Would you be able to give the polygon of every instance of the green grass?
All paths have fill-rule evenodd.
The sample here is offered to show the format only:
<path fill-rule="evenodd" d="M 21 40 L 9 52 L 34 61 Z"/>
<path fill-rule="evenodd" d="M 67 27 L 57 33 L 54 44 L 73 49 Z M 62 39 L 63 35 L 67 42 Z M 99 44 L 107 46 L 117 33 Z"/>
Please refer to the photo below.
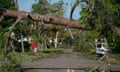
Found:
<path fill-rule="evenodd" d="M 110 54 L 110 62 L 113 64 L 120 64 L 120 54 Z"/>
<path fill-rule="evenodd" d="M 4 60 L 3 53 L 3 49 L 1 47 L 0 49 L 0 61 Z"/>
<path fill-rule="evenodd" d="M 97 56 L 96 53 L 86 52 L 77 52 L 76 55 L 80 56 L 87 59 L 98 60 L 101 58 Z M 115 54 L 110 54 L 109 62 L 112 64 L 120 64 L 120 58 L 118 54 L 114 55 Z"/>
<path fill-rule="evenodd" d="M 84 52 L 75 52 L 76 55 L 86 59 L 96 60 L 100 58 L 95 54 L 93 53 Z"/>
<path fill-rule="evenodd" d="M 16 53 L 16 58 L 17 56 L 19 60 L 22 61 L 29 61 L 38 59 L 50 57 L 56 55 L 57 55 L 62 52 L 63 52 L 63 49 L 59 48 L 53 48 L 49 49 L 45 49 L 41 51 L 39 51 L 35 54 L 31 53 L 33 52 L 20 53 Z"/>
<path fill-rule="evenodd" d="M 3 61 L 4 60 L 4 56 L 2 55 L 0 55 L 0 61 Z"/>
<path fill-rule="evenodd" d="M 19 53 L 17 52 L 13 53 L 15 52 L 11 52 L 9 55 L 10 59 L 15 59 L 19 61 L 29 61 L 38 59 L 50 57 L 56 55 L 57 55 L 62 52 L 63 52 L 63 49 L 59 48 L 51 48 L 49 49 L 45 49 L 41 51 L 39 51 L 35 54 L 34 54 L 31 52 Z M 0 61 L 4 60 L 4 58 L 1 54 L 0 57 Z"/>
<path fill-rule="evenodd" d="M 31 55 L 28 53 L 20 53 L 19 57 L 21 58 L 18 58 L 22 61 L 29 61 L 37 58 L 37 56 Z"/>
<path fill-rule="evenodd" d="M 16 53 L 16 56 L 18 60 L 23 61 L 30 61 L 40 58 L 42 58 L 43 55 L 39 54 L 33 54 L 29 52 L 25 52 L 27 53 Z"/>
<path fill-rule="evenodd" d="M 115 60 L 110 63 L 114 64 L 120 64 L 120 60 Z"/>
<path fill-rule="evenodd" d="M 2 71 L 2 64 L 0 64 L 0 71 Z"/>

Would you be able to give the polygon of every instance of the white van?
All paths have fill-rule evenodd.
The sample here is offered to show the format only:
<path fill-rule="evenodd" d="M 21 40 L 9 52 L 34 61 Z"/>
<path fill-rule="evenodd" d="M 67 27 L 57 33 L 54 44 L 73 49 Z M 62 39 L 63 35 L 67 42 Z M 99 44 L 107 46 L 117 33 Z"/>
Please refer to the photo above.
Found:
<path fill-rule="evenodd" d="M 106 48 L 106 43 L 98 43 L 96 46 L 96 53 L 99 54 L 103 55 L 107 53 L 106 52 L 109 50 Z"/>

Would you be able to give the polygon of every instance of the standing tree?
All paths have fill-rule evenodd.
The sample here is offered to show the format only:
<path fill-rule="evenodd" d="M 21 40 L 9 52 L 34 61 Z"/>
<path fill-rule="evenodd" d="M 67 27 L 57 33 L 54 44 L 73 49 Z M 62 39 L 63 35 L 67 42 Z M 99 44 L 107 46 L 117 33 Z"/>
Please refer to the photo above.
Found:
<path fill-rule="evenodd" d="M 119 1 L 115 0 L 116 1 L 110 0 L 84 0 L 85 4 L 85 5 L 82 10 L 81 12 L 81 16 L 82 16 L 80 20 L 80 21 L 86 23 L 84 24 L 88 24 L 85 26 L 90 26 L 88 27 L 98 32 L 102 37 L 106 37 L 107 38 L 110 45 L 113 44 L 114 46 L 114 48 L 118 48 L 119 47 L 115 47 L 117 43 L 118 39 L 119 41 L 118 37 L 119 39 L 118 34 L 116 28 L 118 28 L 119 24 L 119 20 L 118 22 L 119 16 L 119 12 L 120 14 L 119 10 L 120 8 L 118 7 L 119 5 Z M 120 49 L 119 50 L 120 52 Z"/>
<path fill-rule="evenodd" d="M 9 56 L 8 50 L 10 50 L 9 44 L 10 45 L 8 41 L 8 35 L 7 37 L 5 33 L 9 31 L 7 30 L 9 30 L 11 25 L 15 20 L 14 17 L 12 20 L 11 17 L 5 17 L 4 19 L 3 15 L 0 15 L 0 39 L 1 37 L 0 42 L 1 42 L 0 45 L 0 50 L 3 50 L 1 51 L 0 52 L 3 52 L 1 53 L 3 54 L 0 53 L 0 55 L 3 55 L 4 55 L 4 61 L 2 70 L 3 72 L 7 72 L 8 71 L 8 69 L 10 72 L 14 70 L 12 69 L 14 66 L 15 60 L 13 63 L 12 60 L 11 56 Z M 17 10 L 16 9 L 18 8 L 15 7 L 14 0 L 0 0 L 0 8 L 4 8 Z M 7 63 L 8 59 L 10 63 L 9 62 L 9 66 Z M 10 66 L 11 68 L 11 69 L 10 71 L 9 68 Z M 2 20 L 3 19 L 5 20 Z"/>
<path fill-rule="evenodd" d="M 49 17 L 50 16 L 55 16 L 59 17 L 63 16 L 64 11 L 63 8 L 63 1 L 60 1 L 57 3 L 52 4 L 47 1 L 49 0 L 38 0 L 38 3 L 33 4 L 32 9 L 33 7 L 32 11 L 33 13 L 37 13 L 41 14 L 46 15 Z M 43 38 L 45 37 L 43 36 L 47 36 L 46 35 L 50 37 L 55 38 L 56 42 L 57 41 L 59 40 L 57 38 L 58 36 L 59 31 L 58 33 L 59 28 L 62 28 L 60 26 L 56 27 L 58 26 L 48 25 L 43 25 L 43 22 L 40 23 L 40 21 L 38 25 L 37 23 L 36 26 L 38 28 L 36 28 L 38 32 L 38 37 L 40 37 L 40 34 Z M 49 43 L 45 41 L 45 38 L 43 42 L 46 43 Z M 57 46 L 57 44 L 54 45 Z M 44 35 L 42 36 L 42 35 L 42 34 Z M 46 44 L 48 45 L 50 44 Z M 44 34 L 43 33 L 44 33 L 46 34 Z"/>

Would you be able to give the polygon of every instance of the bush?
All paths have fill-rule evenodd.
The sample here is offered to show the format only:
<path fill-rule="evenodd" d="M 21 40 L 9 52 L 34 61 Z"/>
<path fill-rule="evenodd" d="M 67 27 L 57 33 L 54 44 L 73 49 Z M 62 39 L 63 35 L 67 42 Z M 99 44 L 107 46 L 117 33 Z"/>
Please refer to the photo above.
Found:
<path fill-rule="evenodd" d="M 109 44 L 111 51 L 111 52 L 115 53 L 119 53 L 120 51 L 120 37 L 119 36 L 115 38 L 115 41 Z"/>
<path fill-rule="evenodd" d="M 2 31 L 1 33 L 0 31 L 0 55 L 3 51 L 3 49 L 5 38 Z"/>

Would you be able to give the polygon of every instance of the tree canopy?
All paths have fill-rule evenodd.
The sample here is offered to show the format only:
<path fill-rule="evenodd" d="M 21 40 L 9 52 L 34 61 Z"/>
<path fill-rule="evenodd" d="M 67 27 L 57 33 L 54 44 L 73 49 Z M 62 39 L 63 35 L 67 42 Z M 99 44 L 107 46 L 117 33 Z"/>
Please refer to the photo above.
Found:
<path fill-rule="evenodd" d="M 119 10 L 120 8 L 118 7 L 120 4 L 119 4 L 120 2 L 117 0 L 112 1 L 114 0 L 97 0 L 85 1 L 87 0 L 83 1 L 85 2 L 85 4 L 82 9 L 81 14 L 80 12 L 81 16 L 80 21 L 86 24 L 88 24 L 91 29 L 95 30 L 100 33 L 101 36 L 103 37 L 107 37 L 107 38 L 109 42 L 109 43 L 113 43 L 115 45 L 112 47 L 116 48 L 118 48 L 114 46 L 120 46 L 115 44 L 120 40 L 118 40 L 119 37 L 118 36 L 119 34 L 117 32 L 117 28 L 119 28 L 119 24 L 120 24 L 118 19 L 120 18 L 119 15 L 120 11 Z M 117 42 L 115 42 L 116 40 Z"/>

